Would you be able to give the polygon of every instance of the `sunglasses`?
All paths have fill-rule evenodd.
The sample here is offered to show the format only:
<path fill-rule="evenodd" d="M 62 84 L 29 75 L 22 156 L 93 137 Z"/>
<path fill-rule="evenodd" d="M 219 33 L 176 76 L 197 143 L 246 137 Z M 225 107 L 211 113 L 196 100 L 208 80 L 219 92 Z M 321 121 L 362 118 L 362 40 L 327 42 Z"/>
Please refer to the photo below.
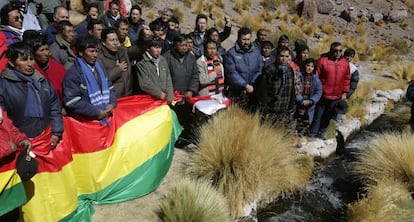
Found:
<path fill-rule="evenodd" d="M 342 49 L 335 49 L 334 52 L 342 52 Z"/>
<path fill-rule="evenodd" d="M 24 21 L 23 20 L 23 16 L 21 15 L 17 16 L 16 16 L 13 18 L 14 22 L 18 22 L 20 20 Z"/>

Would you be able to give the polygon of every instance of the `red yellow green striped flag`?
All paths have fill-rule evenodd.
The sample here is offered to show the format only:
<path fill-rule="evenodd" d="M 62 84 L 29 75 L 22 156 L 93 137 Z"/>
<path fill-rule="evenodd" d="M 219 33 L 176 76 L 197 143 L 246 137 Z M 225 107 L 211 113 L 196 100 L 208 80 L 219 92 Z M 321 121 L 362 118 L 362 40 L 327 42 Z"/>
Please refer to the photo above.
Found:
<path fill-rule="evenodd" d="M 148 96 L 133 96 L 120 99 L 113 115 L 110 119 L 110 126 L 101 126 L 98 121 L 79 121 L 69 117 L 64 117 L 65 130 L 62 140 L 55 150 L 48 152 L 48 142 L 51 135 L 50 130 L 33 140 L 35 147 L 32 151 L 37 154 L 39 163 L 39 172 L 25 185 L 27 196 L 27 203 L 23 205 L 21 210 L 24 221 L 90 221 L 93 213 L 93 204 L 100 204 L 118 203 L 148 194 L 157 188 L 168 171 L 173 157 L 175 141 L 182 130 L 174 113 L 164 102 L 155 100 Z M 0 210 L 4 202 L 0 201 Z M 1 186 L 4 178 L 0 177 Z"/>

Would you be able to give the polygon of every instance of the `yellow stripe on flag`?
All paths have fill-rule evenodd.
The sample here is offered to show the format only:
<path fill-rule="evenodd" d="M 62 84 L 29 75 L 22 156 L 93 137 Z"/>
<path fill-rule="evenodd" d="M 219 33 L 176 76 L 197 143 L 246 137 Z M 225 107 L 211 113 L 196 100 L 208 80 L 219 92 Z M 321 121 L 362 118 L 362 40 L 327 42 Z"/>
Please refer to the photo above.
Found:
<path fill-rule="evenodd" d="M 13 169 L 3 172 L 0 173 L 0 187 L 4 190 L 10 189 L 10 188 L 19 183 L 21 183 L 21 180 L 18 174 L 17 173 L 16 169 Z"/>
<path fill-rule="evenodd" d="M 104 150 L 93 153 L 83 154 L 73 154 L 73 166 L 76 177 L 79 195 L 93 193 L 97 192 L 108 186 L 118 179 L 127 175 L 154 156 L 159 152 L 168 144 L 171 137 L 173 122 L 171 111 L 168 106 L 164 105 L 148 112 L 129 121 L 119 128 L 116 133 L 114 142 L 112 146 Z"/>

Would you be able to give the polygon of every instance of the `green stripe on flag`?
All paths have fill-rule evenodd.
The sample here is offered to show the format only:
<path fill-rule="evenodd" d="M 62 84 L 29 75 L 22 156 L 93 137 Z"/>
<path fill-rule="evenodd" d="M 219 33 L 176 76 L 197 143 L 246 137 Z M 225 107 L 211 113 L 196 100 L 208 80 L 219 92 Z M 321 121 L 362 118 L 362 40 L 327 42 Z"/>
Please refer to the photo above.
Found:
<path fill-rule="evenodd" d="M 26 195 L 24 186 L 22 183 L 18 183 L 7 189 L 3 190 L 0 194 L 0 216 L 5 214 L 22 205 L 27 202 Z"/>
<path fill-rule="evenodd" d="M 170 168 L 173 159 L 175 142 L 182 131 L 182 127 L 179 123 L 175 112 L 171 110 L 173 117 L 173 128 L 169 142 L 165 148 L 163 149 L 153 157 L 124 177 L 117 180 L 107 187 L 100 191 L 95 193 L 82 195 L 78 197 L 79 203 L 77 210 L 64 218 L 60 221 L 90 221 L 94 212 L 93 205 L 110 204 L 118 203 L 144 196 L 153 191 L 158 187 Z"/>

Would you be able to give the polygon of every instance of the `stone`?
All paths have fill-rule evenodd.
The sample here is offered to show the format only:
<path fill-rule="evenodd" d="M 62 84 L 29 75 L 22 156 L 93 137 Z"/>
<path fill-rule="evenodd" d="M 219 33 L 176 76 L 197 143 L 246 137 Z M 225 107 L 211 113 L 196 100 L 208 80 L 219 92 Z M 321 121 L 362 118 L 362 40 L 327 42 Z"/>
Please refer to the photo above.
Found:
<path fill-rule="evenodd" d="M 370 21 L 373 22 L 377 22 L 383 19 L 384 17 L 382 13 L 376 12 L 370 15 Z"/>
<path fill-rule="evenodd" d="M 315 17 L 318 12 L 316 0 L 305 0 L 302 2 L 303 6 L 301 13 L 301 17 L 303 17 L 306 21 L 310 22 L 314 21 Z"/>
<path fill-rule="evenodd" d="M 327 15 L 334 11 L 334 3 L 330 0 L 316 0 L 318 13 L 323 14 L 327 14 Z"/>
<path fill-rule="evenodd" d="M 402 21 L 408 17 L 408 11 L 405 9 L 403 8 L 401 8 L 397 10 L 391 10 L 388 14 L 388 20 L 393 23 L 397 23 Z"/>

